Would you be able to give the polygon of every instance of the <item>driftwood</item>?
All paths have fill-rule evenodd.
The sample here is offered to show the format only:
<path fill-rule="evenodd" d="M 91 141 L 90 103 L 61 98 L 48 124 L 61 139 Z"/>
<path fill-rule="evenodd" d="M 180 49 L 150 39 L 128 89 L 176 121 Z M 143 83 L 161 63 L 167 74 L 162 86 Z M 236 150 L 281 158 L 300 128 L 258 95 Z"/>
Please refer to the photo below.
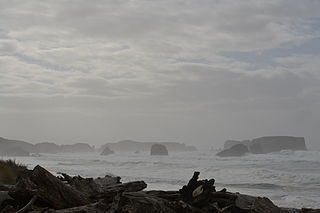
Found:
<path fill-rule="evenodd" d="M 99 177 L 92 180 L 101 187 L 104 188 L 108 187 L 108 186 L 121 183 L 121 177 L 117 176 L 116 177 L 107 175 L 103 178 Z"/>
<path fill-rule="evenodd" d="M 301 210 L 280 208 L 273 204 L 269 199 L 228 192 L 224 189 L 220 191 L 216 191 L 214 184 L 214 179 L 206 180 L 199 180 L 199 172 L 195 172 L 189 182 L 178 191 L 163 191 L 157 190 L 147 191 L 143 191 L 147 185 L 144 181 L 137 181 L 125 183 L 121 183 L 119 177 L 112 177 L 108 176 L 101 178 L 85 178 L 78 176 L 72 177 L 63 173 L 57 178 L 40 166 L 36 166 L 29 174 L 19 178 L 14 188 L 11 187 L 9 194 L 12 198 L 4 201 L 5 205 L 1 212 L 14 212 L 23 213 L 27 212 L 38 213 L 142 213 L 229 213 L 319 213 L 318 210 L 305 209 Z"/>
<path fill-rule="evenodd" d="M 60 180 L 66 183 L 72 187 L 73 188 L 87 195 L 88 196 L 92 196 L 98 193 L 104 192 L 101 186 L 95 182 L 94 182 L 93 178 L 83 178 L 80 176 L 78 176 L 72 177 L 64 173 L 59 173 L 63 176 L 58 178 L 60 179 Z"/>
<path fill-rule="evenodd" d="M 46 205 L 55 209 L 61 209 L 83 205 L 88 204 L 91 202 L 88 196 L 68 186 L 54 176 L 46 170 L 40 166 L 36 166 L 29 176 L 21 178 L 17 183 L 15 190 L 10 192 L 10 195 L 14 198 L 21 201 L 30 200 L 34 195 L 38 196 L 40 202 L 44 205 Z"/>
<path fill-rule="evenodd" d="M 32 206 L 35 202 L 37 198 L 37 195 L 36 195 L 29 201 L 31 202 L 27 203 L 27 205 L 23 207 L 23 208 L 16 212 L 19 213 L 24 213 L 30 210 L 31 208 L 32 210 Z"/>
<path fill-rule="evenodd" d="M 105 188 L 104 190 L 108 192 L 133 192 L 140 191 L 146 188 L 147 186 L 147 184 L 143 181 L 135 181 L 126 183 L 112 185 L 110 186 Z"/>
<path fill-rule="evenodd" d="M 208 202 L 210 198 L 210 193 L 214 192 L 216 191 L 214 185 L 215 180 L 214 179 L 206 180 L 198 180 L 200 172 L 194 172 L 193 177 L 189 180 L 188 184 L 181 189 L 180 192 L 184 201 L 188 203 L 193 206 L 201 206 Z"/>
<path fill-rule="evenodd" d="M 119 202 L 119 206 L 118 210 L 119 212 L 128 213 L 149 213 L 153 212 L 158 213 L 156 212 L 174 213 L 176 212 L 171 206 L 169 201 L 165 199 L 155 196 L 149 195 L 144 192 L 126 192 L 128 193 L 123 193 Z"/>

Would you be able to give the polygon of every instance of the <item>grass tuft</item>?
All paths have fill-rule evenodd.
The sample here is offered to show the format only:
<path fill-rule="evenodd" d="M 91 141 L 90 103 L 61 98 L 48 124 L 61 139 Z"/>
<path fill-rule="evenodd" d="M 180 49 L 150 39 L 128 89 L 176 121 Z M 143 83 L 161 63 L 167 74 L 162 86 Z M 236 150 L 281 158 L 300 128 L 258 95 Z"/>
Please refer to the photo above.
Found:
<path fill-rule="evenodd" d="M 14 160 L 8 159 L 10 160 L 0 160 L 0 183 L 5 184 L 15 184 L 17 176 L 17 172 L 22 170 L 26 170 L 27 168 L 25 165 L 18 163 Z"/>

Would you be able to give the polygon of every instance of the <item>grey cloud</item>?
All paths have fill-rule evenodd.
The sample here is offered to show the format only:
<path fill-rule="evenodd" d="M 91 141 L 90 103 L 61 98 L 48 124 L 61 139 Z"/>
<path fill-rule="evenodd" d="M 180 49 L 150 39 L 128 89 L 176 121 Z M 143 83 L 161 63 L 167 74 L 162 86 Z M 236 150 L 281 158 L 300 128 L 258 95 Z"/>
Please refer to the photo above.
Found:
<path fill-rule="evenodd" d="M 41 130 L 42 123 L 49 124 L 44 131 L 52 138 L 60 138 L 58 130 L 50 134 L 50 121 L 54 120 L 51 126 L 60 130 L 64 120 L 75 136 L 64 134 L 65 139 L 75 140 L 87 133 L 96 135 L 96 141 L 103 140 L 106 126 L 111 129 L 109 138 L 134 137 L 167 138 L 192 143 L 199 137 L 208 145 L 214 136 L 221 141 L 230 137 L 249 137 L 253 134 L 282 134 L 298 133 L 310 134 L 312 138 L 320 137 L 316 131 L 310 130 L 310 125 L 318 125 L 319 90 L 319 54 L 315 51 L 299 51 L 295 48 L 281 54 L 272 54 L 284 47 L 295 47 L 304 42 L 313 44 L 319 34 L 318 25 L 308 20 L 319 17 L 320 1 L 305 1 L 293 0 L 266 1 L 205 0 L 200 2 L 191 0 L 93 1 L 82 0 L 62 1 L 37 1 L 1 0 L 0 5 L 0 114 L 8 120 L 14 120 L 23 134 L 37 136 L 31 128 L 28 133 L 24 118 L 34 117 L 33 124 Z M 250 61 L 218 53 L 231 51 L 249 52 Z M 265 63 L 258 63 L 255 56 L 267 51 L 269 55 Z M 2 133 L 15 134 L 5 124 L 0 123 Z M 81 121 L 89 123 L 93 130 L 87 131 Z M 298 124 L 298 120 L 304 120 L 305 124 Z M 252 123 L 263 121 L 261 126 Z"/>
<path fill-rule="evenodd" d="M 0 38 L 0 55 L 10 55 L 16 53 L 17 49 L 18 51 L 18 46 L 16 42 L 17 41 L 9 40 L 1 40 Z"/>

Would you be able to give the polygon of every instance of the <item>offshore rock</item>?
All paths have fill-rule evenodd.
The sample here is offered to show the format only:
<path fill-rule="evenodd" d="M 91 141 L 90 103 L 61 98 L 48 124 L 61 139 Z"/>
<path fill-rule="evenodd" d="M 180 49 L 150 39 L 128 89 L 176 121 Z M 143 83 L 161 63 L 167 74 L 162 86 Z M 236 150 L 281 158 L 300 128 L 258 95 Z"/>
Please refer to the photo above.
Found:
<path fill-rule="evenodd" d="M 249 149 L 251 153 L 260 154 L 264 154 L 272 152 L 277 152 L 283 150 L 307 150 L 305 143 L 305 139 L 302 137 L 282 136 L 269 136 L 267 137 L 263 137 L 257 138 L 252 140 L 249 146 Z"/>
<path fill-rule="evenodd" d="M 103 155 L 107 155 L 114 154 L 114 151 L 109 148 L 110 147 L 105 147 L 102 153 L 100 154 Z"/>
<path fill-rule="evenodd" d="M 242 144 L 237 144 L 228 149 L 222 151 L 216 154 L 219 156 L 222 157 L 235 157 L 242 156 L 249 152 L 249 150 L 247 146 Z"/>
<path fill-rule="evenodd" d="M 150 154 L 153 155 L 168 155 L 168 151 L 166 147 L 164 145 L 160 144 L 153 144 L 151 148 L 151 150 Z"/>

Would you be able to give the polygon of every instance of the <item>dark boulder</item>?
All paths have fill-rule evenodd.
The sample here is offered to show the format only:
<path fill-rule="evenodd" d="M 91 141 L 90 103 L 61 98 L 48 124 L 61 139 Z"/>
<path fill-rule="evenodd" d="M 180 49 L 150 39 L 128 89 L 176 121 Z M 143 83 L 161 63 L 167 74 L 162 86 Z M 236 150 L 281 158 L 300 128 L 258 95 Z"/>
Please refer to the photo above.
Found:
<path fill-rule="evenodd" d="M 168 155 L 168 151 L 166 147 L 167 146 L 165 146 L 161 144 L 153 144 L 151 148 L 151 150 L 150 154 L 153 155 Z"/>
<path fill-rule="evenodd" d="M 216 154 L 219 156 L 222 157 L 227 157 L 242 156 L 244 155 L 249 151 L 247 146 L 246 146 L 242 144 L 237 144 L 228 149 L 222 151 Z"/>
<path fill-rule="evenodd" d="M 114 154 L 114 151 L 109 148 L 110 147 L 105 147 L 105 148 L 101 154 L 102 155 L 107 155 Z"/>

